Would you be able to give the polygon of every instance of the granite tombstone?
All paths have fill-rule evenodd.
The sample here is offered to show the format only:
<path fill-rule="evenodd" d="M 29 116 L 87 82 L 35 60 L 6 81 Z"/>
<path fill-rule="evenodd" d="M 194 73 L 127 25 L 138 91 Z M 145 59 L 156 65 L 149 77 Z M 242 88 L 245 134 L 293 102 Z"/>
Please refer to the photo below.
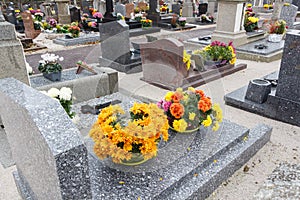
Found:
<path fill-rule="evenodd" d="M 71 22 L 80 22 L 81 19 L 80 14 L 80 8 L 78 8 L 75 6 L 70 6 L 70 12 Z"/>
<path fill-rule="evenodd" d="M 134 13 L 134 4 L 132 3 L 127 3 L 129 4 L 125 4 L 125 10 L 126 12 L 125 17 L 127 18 L 131 18 L 131 13 Z"/>
<path fill-rule="evenodd" d="M 281 10 L 280 19 L 282 19 L 286 21 L 286 25 L 290 28 L 292 28 L 294 23 L 296 19 L 298 7 L 292 4 L 288 5 L 290 6 L 283 6 Z"/>
<path fill-rule="evenodd" d="M 124 4 L 118 3 L 117 4 L 115 7 L 114 12 L 115 10 L 115 15 L 117 15 L 119 13 L 123 16 L 127 15 L 126 14 L 126 9 Z"/>

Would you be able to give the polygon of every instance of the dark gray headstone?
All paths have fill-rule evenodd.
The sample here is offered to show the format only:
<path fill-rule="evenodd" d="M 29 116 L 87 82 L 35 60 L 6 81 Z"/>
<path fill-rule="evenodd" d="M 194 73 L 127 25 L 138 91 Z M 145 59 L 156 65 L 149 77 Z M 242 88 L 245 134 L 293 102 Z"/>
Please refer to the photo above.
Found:
<path fill-rule="evenodd" d="M 293 4 L 298 7 L 298 11 L 300 11 L 300 0 L 292 0 L 292 4 Z"/>
<path fill-rule="evenodd" d="M 206 3 L 201 3 L 200 5 L 199 3 L 198 11 L 198 15 L 206 14 L 208 9 L 208 4 Z"/>
<path fill-rule="evenodd" d="M 83 13 L 87 13 L 90 14 L 89 9 L 89 8 L 93 8 L 93 1 L 91 0 L 82 0 L 81 6 L 82 4 L 82 9 Z"/>
<path fill-rule="evenodd" d="M 156 13 L 157 12 L 156 8 L 157 9 L 158 4 L 157 0 L 150 0 L 149 3 L 149 13 L 152 14 Z"/>
<path fill-rule="evenodd" d="M 291 28 L 292 28 L 296 18 L 298 7 L 294 5 L 290 4 L 289 6 L 283 6 L 281 11 L 280 18 L 281 19 L 285 20 L 287 24 L 288 27 Z"/>
<path fill-rule="evenodd" d="M 286 37 L 285 42 L 279 75 L 276 96 L 281 97 L 285 99 L 291 100 L 296 102 L 300 102 L 300 60 L 298 55 L 300 55 L 300 36 L 299 31 L 294 31 L 296 32 L 287 33 Z"/>
<path fill-rule="evenodd" d="M 70 8 L 70 12 L 71 22 L 79 22 L 81 20 L 80 13 L 80 8 L 75 7 L 77 6 L 73 6 Z"/>
<path fill-rule="evenodd" d="M 17 19 L 16 18 L 14 9 L 7 9 L 7 13 L 6 14 L 8 22 L 10 22 L 12 24 L 16 25 L 17 23 Z"/>
<path fill-rule="evenodd" d="M 125 22 L 124 20 L 119 20 L 117 21 L 116 21 L 100 24 L 99 28 L 102 53 L 102 57 L 106 59 L 114 61 L 120 63 L 125 64 L 129 62 L 130 54 L 130 48 L 129 31 L 129 27 Z"/>
<path fill-rule="evenodd" d="M 181 8 L 180 4 L 172 4 L 172 12 L 176 14 L 180 15 L 180 6 Z"/>

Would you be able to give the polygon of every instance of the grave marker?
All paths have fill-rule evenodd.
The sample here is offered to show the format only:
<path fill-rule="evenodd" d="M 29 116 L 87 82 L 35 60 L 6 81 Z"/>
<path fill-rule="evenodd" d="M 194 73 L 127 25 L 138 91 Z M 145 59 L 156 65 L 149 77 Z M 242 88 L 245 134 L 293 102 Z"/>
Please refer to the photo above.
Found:
<path fill-rule="evenodd" d="M 119 13 L 123 16 L 127 15 L 126 14 L 126 9 L 124 4 L 118 3 L 117 4 L 115 7 L 115 12 L 116 16 L 118 12 Z"/>
<path fill-rule="evenodd" d="M 131 18 L 131 13 L 134 13 L 134 4 L 132 3 L 127 3 L 129 4 L 125 4 L 125 10 L 126 12 L 125 17 L 127 18 Z"/>
<path fill-rule="evenodd" d="M 283 6 L 281 10 L 280 19 L 284 19 L 282 20 L 286 21 L 286 25 L 290 28 L 292 28 L 296 18 L 297 14 L 298 7 L 292 4 L 288 5 L 290 6 Z"/>
<path fill-rule="evenodd" d="M 34 23 L 31 13 L 28 11 L 24 11 L 26 12 L 22 12 L 21 14 L 23 21 L 23 22 L 25 29 L 25 36 L 28 38 L 34 39 L 35 38 L 41 33 L 41 30 L 35 30 L 34 27 Z"/>

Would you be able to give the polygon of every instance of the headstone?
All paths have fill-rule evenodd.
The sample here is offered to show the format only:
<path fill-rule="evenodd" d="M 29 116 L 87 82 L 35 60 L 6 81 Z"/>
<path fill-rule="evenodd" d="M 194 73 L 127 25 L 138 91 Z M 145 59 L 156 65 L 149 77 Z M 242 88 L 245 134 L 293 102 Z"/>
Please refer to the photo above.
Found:
<path fill-rule="evenodd" d="M 71 21 L 70 13 L 69 8 L 69 0 L 56 0 L 56 2 L 58 10 L 57 17 L 58 15 L 58 22 L 61 24 L 69 24 Z"/>
<path fill-rule="evenodd" d="M 247 36 L 245 32 L 245 30 L 242 30 L 243 18 L 243 10 L 245 1 L 243 0 L 218 0 L 218 8 L 217 25 L 215 30 L 213 33 L 212 37 L 212 41 L 218 40 L 223 42 L 228 43 L 232 41 L 234 46 L 239 46 L 244 44 L 247 43 Z"/>
<path fill-rule="evenodd" d="M 11 78 L 0 80 L 0 110 L 1 116 L 12 152 L 13 158 L 16 164 L 17 170 L 14 175 L 19 191 L 27 191 L 31 198 L 22 197 L 25 199 L 43 199 L 47 200 L 54 199 L 92 199 L 88 161 L 88 153 L 79 131 L 69 117 L 59 102 L 49 97 L 30 87 L 26 86 L 20 82 Z M 18 123 L 13 122 L 18 118 Z M 19 188 L 22 184 L 23 188 Z"/>
<path fill-rule="evenodd" d="M 10 23 L 15 25 L 17 24 L 17 20 L 15 14 L 14 8 L 12 7 L 8 7 L 6 10 L 6 14 L 8 22 L 10 22 Z"/>
<path fill-rule="evenodd" d="M 113 7 L 114 3 L 113 5 L 113 0 L 105 0 L 106 2 L 105 7 L 106 5 L 106 11 L 104 15 L 104 17 L 109 19 L 113 19 L 113 14 L 112 16 L 113 12 Z"/>
<path fill-rule="evenodd" d="M 193 17 L 193 1 L 191 0 L 186 0 L 188 1 L 184 1 L 182 11 L 182 16 L 185 17 Z"/>
<path fill-rule="evenodd" d="M 132 58 L 130 50 L 129 30 L 129 26 L 125 22 L 124 20 L 117 20 L 119 21 L 114 21 L 100 24 L 99 27 L 102 55 L 99 59 L 100 67 L 110 67 L 118 71 L 129 73 L 140 71 L 141 67 L 136 68 L 136 66 L 140 65 L 140 57 L 136 58 Z"/>
<path fill-rule="evenodd" d="M 115 7 L 115 14 L 119 13 L 123 15 L 121 16 L 125 16 L 126 14 L 126 12 L 125 5 L 124 5 L 120 3 L 118 3 Z"/>
<path fill-rule="evenodd" d="M 203 3 L 199 4 L 198 10 L 198 14 L 199 16 L 203 14 L 206 14 L 208 9 L 208 4 L 206 3 Z"/>
<path fill-rule="evenodd" d="M 13 77 L 29 85 L 29 81 L 25 63 L 25 59 L 23 50 L 21 42 L 17 39 L 15 31 L 14 25 L 11 24 L 5 21 L 3 16 L 0 11 L 0 61 L 1 59 L 0 66 L 0 78 Z"/>
<path fill-rule="evenodd" d="M 274 6 L 271 19 L 274 21 L 278 20 L 279 18 L 280 20 L 281 11 L 284 4 L 283 0 L 275 0 Z"/>
<path fill-rule="evenodd" d="M 131 13 L 134 13 L 134 4 L 132 3 L 127 3 L 129 4 L 125 4 L 125 9 L 126 13 L 125 17 L 127 18 L 131 18 Z"/>
<path fill-rule="evenodd" d="M 80 8 L 75 7 L 77 6 L 73 6 L 70 8 L 70 12 L 71 22 L 80 22 L 81 19 L 80 14 Z"/>
<path fill-rule="evenodd" d="M 298 7 L 298 11 L 300 11 L 300 0 L 292 0 L 292 4 Z"/>
<path fill-rule="evenodd" d="M 182 82 L 184 78 L 188 76 L 188 72 L 183 61 L 183 55 L 184 45 L 176 39 L 172 38 L 166 38 L 168 39 L 163 39 L 148 43 L 140 44 L 140 49 L 142 61 L 143 75 L 142 79 L 148 82 L 164 84 L 174 88 L 182 86 Z"/>
<path fill-rule="evenodd" d="M 22 12 L 21 14 L 23 21 L 25 29 L 25 36 L 28 38 L 34 39 L 35 38 L 41 33 L 41 30 L 35 30 L 34 28 L 34 24 L 31 13 L 28 11 L 24 11 L 26 12 Z"/>
<path fill-rule="evenodd" d="M 285 44 L 283 52 L 278 80 L 278 84 L 276 92 L 276 96 L 293 101 L 300 103 L 300 60 L 298 56 L 300 52 L 300 34 L 298 33 L 287 33 L 286 39 L 285 40 Z"/>
<path fill-rule="evenodd" d="M 180 6 L 181 8 L 180 4 L 172 4 L 172 13 L 174 13 L 178 15 L 180 15 Z"/>
<path fill-rule="evenodd" d="M 156 0 L 150 0 L 149 3 L 149 9 L 147 18 L 152 20 L 152 24 L 155 26 L 157 26 L 161 18 L 160 15 L 158 7 L 158 1 Z"/>
<path fill-rule="evenodd" d="M 88 13 L 89 15 L 89 8 L 93 8 L 92 0 L 83 0 L 81 1 L 82 9 L 83 13 Z"/>
<path fill-rule="evenodd" d="M 283 6 L 282 11 L 281 9 L 280 19 L 284 19 L 282 20 L 286 21 L 286 25 L 290 28 L 292 28 L 296 18 L 297 14 L 298 7 L 294 5 L 290 4 L 289 6 Z"/>
<path fill-rule="evenodd" d="M 137 7 L 142 11 L 146 11 L 147 9 L 147 3 L 146 3 L 142 1 L 140 3 L 139 1 Z"/>

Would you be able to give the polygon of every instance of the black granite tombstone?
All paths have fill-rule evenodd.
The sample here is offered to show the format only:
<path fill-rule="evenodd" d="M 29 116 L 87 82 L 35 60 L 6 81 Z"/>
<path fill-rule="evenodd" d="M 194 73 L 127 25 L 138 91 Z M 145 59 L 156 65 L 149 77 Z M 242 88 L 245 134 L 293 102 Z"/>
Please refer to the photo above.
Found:
<path fill-rule="evenodd" d="M 70 10 L 71 23 L 72 22 L 79 22 L 81 20 L 80 13 L 80 8 L 75 7 L 77 6 L 73 6 L 69 8 Z"/>
<path fill-rule="evenodd" d="M 203 3 L 199 4 L 198 10 L 198 14 L 199 16 L 203 14 L 206 14 L 208 9 L 208 4 L 206 3 Z"/>

